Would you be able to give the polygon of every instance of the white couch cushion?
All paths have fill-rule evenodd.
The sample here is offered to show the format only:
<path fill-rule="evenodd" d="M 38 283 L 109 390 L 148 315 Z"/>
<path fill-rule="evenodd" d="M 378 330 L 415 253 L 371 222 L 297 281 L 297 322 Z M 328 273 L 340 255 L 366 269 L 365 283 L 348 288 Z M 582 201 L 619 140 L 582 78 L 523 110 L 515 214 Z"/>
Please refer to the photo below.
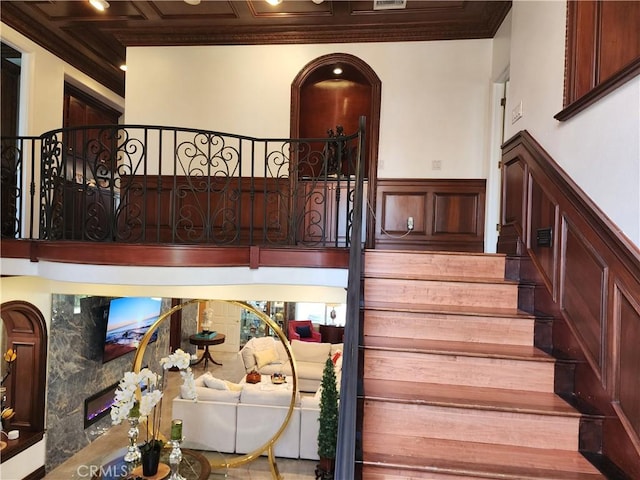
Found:
<path fill-rule="evenodd" d="M 260 384 L 246 386 L 244 387 L 240 396 L 240 403 L 245 404 L 280 406 L 287 406 L 291 403 L 292 390 L 279 388 L 275 389 L 262 388 L 261 384 Z"/>
<path fill-rule="evenodd" d="M 292 351 L 297 362 L 312 362 L 324 364 L 324 363 L 329 356 L 331 348 L 331 344 L 327 343 L 305 342 L 298 340 L 293 340 L 291 343 Z"/>
<path fill-rule="evenodd" d="M 210 389 L 221 390 L 227 390 L 229 389 L 225 381 L 220 379 L 216 378 L 209 374 L 203 375 L 204 379 L 204 386 Z"/>
<path fill-rule="evenodd" d="M 297 361 L 296 364 L 297 368 L 298 378 L 301 378 L 313 380 L 321 380 L 323 373 L 324 363 L 309 362 Z"/>
<path fill-rule="evenodd" d="M 198 402 L 205 402 L 210 401 L 226 403 L 238 403 L 242 391 L 226 390 L 222 390 L 212 389 L 205 387 L 196 387 L 197 399 Z"/>

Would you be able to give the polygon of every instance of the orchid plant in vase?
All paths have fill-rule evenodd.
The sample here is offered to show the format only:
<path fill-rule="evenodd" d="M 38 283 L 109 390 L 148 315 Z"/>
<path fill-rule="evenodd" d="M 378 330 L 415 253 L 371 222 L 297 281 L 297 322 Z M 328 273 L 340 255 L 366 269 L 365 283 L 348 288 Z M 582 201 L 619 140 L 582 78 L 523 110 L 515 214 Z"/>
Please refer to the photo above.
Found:
<path fill-rule="evenodd" d="M 126 372 L 116 391 L 114 402 L 111 409 L 111 418 L 114 425 L 120 424 L 124 420 L 128 420 L 131 427 L 129 431 L 130 445 L 124 461 L 133 462 L 140 460 L 141 456 L 150 451 L 160 451 L 163 445 L 163 441 L 159 437 L 160 418 L 162 393 L 161 382 L 161 377 L 146 367 L 139 372 Z M 143 445 L 139 448 L 136 443 L 138 434 L 138 423 L 147 419 L 146 437 Z M 151 416 L 151 421 L 147 418 Z"/>

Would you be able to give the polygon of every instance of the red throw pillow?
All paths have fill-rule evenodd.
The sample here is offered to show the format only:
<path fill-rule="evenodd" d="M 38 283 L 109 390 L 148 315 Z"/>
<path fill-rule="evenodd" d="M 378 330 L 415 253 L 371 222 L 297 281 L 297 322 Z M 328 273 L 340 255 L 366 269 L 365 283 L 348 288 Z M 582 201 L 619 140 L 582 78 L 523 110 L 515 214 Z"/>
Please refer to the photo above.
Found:
<path fill-rule="evenodd" d="M 332 360 L 333 364 L 336 365 L 342 354 L 342 352 L 340 351 L 338 351 L 333 355 Z"/>

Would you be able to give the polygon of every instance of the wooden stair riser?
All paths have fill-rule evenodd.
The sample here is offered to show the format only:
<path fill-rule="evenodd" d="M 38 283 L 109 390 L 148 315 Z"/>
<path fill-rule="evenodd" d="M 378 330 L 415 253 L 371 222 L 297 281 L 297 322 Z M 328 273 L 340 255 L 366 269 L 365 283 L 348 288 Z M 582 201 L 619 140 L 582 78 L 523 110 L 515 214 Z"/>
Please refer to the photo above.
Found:
<path fill-rule="evenodd" d="M 414 451 L 407 451 L 406 445 L 393 452 L 391 442 L 380 445 L 369 444 L 367 438 L 369 433 L 431 438 L 524 447 L 576 451 L 579 443 L 579 425 L 580 421 L 578 417 L 564 417 L 516 412 L 401 403 L 364 400 L 363 443 L 365 451 L 402 455 L 420 455 L 420 446 Z"/>
<path fill-rule="evenodd" d="M 460 385 L 544 392 L 553 392 L 554 382 L 554 365 L 550 362 L 542 362 L 513 359 L 437 354 L 367 349 L 364 355 L 364 378 L 379 379 L 391 379 L 399 381 Z"/>
<path fill-rule="evenodd" d="M 464 255 L 444 253 L 404 252 L 376 250 L 377 251 L 367 251 L 364 266 L 364 272 L 366 277 L 385 276 L 396 276 L 403 278 L 465 277 L 482 279 L 491 278 L 502 280 L 505 278 L 505 258 L 500 255 Z"/>
<path fill-rule="evenodd" d="M 518 345 L 532 345 L 534 334 L 534 318 L 517 318 L 497 317 L 414 312 L 402 312 L 371 310 L 366 310 L 364 316 L 364 335 L 451 341 L 487 343 Z"/>
<path fill-rule="evenodd" d="M 378 302 L 384 302 L 408 305 L 419 303 L 424 304 L 472 307 L 517 308 L 517 285 L 508 283 L 451 282 L 436 280 L 415 280 L 370 278 L 365 281 L 364 292 L 365 299 L 369 299 Z"/>

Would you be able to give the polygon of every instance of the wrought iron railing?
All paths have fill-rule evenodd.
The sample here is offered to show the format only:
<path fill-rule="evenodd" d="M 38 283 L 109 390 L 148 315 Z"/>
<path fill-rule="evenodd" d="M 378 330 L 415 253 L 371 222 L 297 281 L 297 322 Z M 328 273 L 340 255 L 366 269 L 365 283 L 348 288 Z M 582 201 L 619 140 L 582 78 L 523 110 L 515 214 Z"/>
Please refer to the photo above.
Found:
<path fill-rule="evenodd" d="M 261 139 L 210 131 L 138 125 L 106 125 L 59 129 L 37 137 L 2 138 L 1 174 L 2 188 L 2 238 L 36 238 L 46 240 L 74 240 L 104 242 L 236 245 L 290 245 L 348 247 L 352 227 L 360 132 L 348 135 L 330 133 L 327 138 L 305 139 Z"/>

